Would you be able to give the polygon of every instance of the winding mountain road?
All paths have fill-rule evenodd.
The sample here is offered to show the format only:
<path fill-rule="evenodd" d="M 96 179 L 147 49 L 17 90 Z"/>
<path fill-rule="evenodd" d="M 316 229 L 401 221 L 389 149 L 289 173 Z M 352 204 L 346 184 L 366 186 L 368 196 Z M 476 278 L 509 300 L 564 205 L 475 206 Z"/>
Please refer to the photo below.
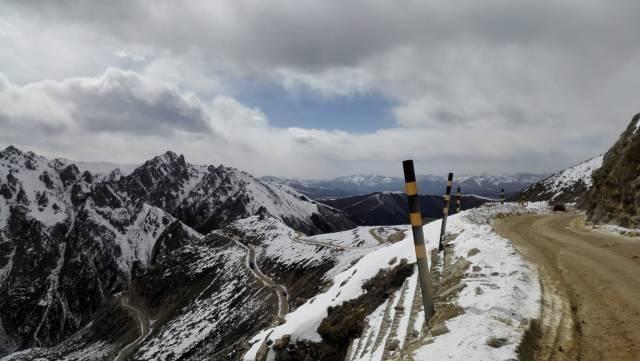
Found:
<path fill-rule="evenodd" d="M 126 360 L 131 353 L 149 333 L 150 329 L 149 317 L 147 315 L 144 311 L 129 303 L 128 296 L 124 296 L 120 297 L 120 303 L 122 307 L 131 311 L 136 315 L 139 324 L 140 332 L 140 336 L 130 343 L 123 348 L 117 355 L 114 361 L 122 361 Z"/>
<path fill-rule="evenodd" d="M 640 360 L 640 240 L 592 232 L 584 226 L 584 216 L 572 213 L 552 215 L 528 215 L 498 220 L 495 228 L 500 235 L 511 240 L 528 261 L 538 268 L 543 290 L 543 306 L 541 318 L 541 335 L 534 360 Z"/>
<path fill-rule="evenodd" d="M 233 237 L 217 232 L 215 234 L 232 241 L 239 245 L 247 251 L 246 262 L 246 266 L 255 277 L 260 280 L 263 285 L 273 290 L 277 295 L 279 302 L 278 318 L 283 319 L 289 311 L 289 295 L 287 289 L 284 285 L 277 283 L 267 276 L 260 270 L 256 260 L 256 253 L 255 249 L 252 245 L 248 245 Z"/>
<path fill-rule="evenodd" d="M 329 242 L 312 240 L 306 238 L 305 239 L 303 234 L 297 231 L 293 239 L 298 242 L 310 245 L 333 248 L 341 249 L 346 250 L 350 249 L 354 249 L 356 247 L 351 247 L 334 244 Z"/>

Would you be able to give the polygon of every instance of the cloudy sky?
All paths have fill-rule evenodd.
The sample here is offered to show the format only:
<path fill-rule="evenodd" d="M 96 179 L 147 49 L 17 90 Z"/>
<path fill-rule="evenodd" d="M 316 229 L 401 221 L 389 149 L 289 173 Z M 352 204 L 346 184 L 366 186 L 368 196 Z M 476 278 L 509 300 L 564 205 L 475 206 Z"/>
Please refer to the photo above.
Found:
<path fill-rule="evenodd" d="M 0 146 L 13 145 L 51 157 L 135 163 L 170 149 L 183 154 L 193 163 L 227 164 L 258 174 L 324 178 L 361 172 L 401 176 L 401 159 L 415 158 L 420 173 L 502 173 L 555 171 L 605 151 L 637 112 L 640 77 L 640 25 L 640 2 L 579 0 L 537 1 L 490 0 L 418 1 L 273 0 L 159 1 L 0 1 Z"/>

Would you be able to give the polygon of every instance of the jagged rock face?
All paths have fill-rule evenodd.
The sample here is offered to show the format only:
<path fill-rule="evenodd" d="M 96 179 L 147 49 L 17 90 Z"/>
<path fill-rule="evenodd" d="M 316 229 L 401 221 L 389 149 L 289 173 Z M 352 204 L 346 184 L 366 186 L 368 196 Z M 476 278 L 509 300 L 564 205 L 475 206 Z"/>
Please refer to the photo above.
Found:
<path fill-rule="evenodd" d="M 613 223 L 625 227 L 635 228 L 640 226 L 640 114 L 636 114 L 619 139 L 605 155 L 602 167 L 593 174 L 593 186 L 586 198 L 584 206 L 587 210 L 588 218 L 592 221 L 598 223 Z"/>
<path fill-rule="evenodd" d="M 585 194 L 592 186 L 592 174 L 602 166 L 603 156 L 600 155 L 554 174 L 526 188 L 517 196 L 512 199 L 518 201 L 524 199 L 530 201 L 573 202 L 580 201 Z"/>
<path fill-rule="evenodd" d="M 357 226 L 340 212 L 315 202 L 285 186 L 276 184 L 267 184 L 246 173 L 233 168 L 220 167 L 209 167 L 207 171 L 179 205 L 172 212 L 178 219 L 202 233 L 206 233 L 214 229 L 222 228 L 234 220 L 249 217 L 264 211 L 280 219 L 293 228 L 302 232 L 310 234 L 343 230 Z"/>
<path fill-rule="evenodd" d="M 167 225 L 177 220 L 159 208 L 114 192 L 108 182 L 97 181 L 93 175 L 87 172 L 81 174 L 75 165 L 67 165 L 10 147 L 0 153 L 0 188 L 5 190 L 0 201 L 0 355 L 25 347 L 53 345 L 60 342 L 93 317 L 95 313 L 115 293 L 126 287 L 132 265 L 137 262 L 148 263 L 156 240 Z"/>
<path fill-rule="evenodd" d="M 164 154 L 156 157 L 146 162 L 140 167 L 136 168 L 130 175 L 120 178 L 117 184 L 117 188 L 127 193 L 132 197 L 140 201 L 144 201 L 157 207 L 170 211 L 176 208 L 180 202 L 190 191 L 193 185 L 189 186 L 189 182 L 196 183 L 205 173 L 206 167 L 200 166 L 196 166 L 186 163 L 184 156 L 169 151 Z"/>
<path fill-rule="evenodd" d="M 232 168 L 194 165 L 187 163 L 183 157 L 169 152 L 148 161 L 126 177 L 116 170 L 106 175 L 96 175 L 86 171 L 81 173 L 76 165 L 60 160 L 51 160 L 10 147 L 0 153 L 0 355 L 22 348 L 57 344 L 90 320 L 118 292 L 126 288 L 131 279 L 146 274 L 148 268 L 158 265 L 175 252 L 202 237 L 188 225 L 207 232 L 240 218 L 258 214 L 269 214 L 302 232 L 313 233 L 351 228 L 356 225 L 339 212 L 318 204 L 283 186 L 270 186 L 245 173 Z"/>

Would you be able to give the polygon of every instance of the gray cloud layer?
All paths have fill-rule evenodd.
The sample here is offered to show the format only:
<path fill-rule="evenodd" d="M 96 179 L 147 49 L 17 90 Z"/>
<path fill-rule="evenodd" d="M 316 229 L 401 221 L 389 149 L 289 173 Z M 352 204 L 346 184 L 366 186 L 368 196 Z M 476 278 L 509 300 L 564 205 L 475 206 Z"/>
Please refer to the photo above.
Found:
<path fill-rule="evenodd" d="M 426 172 L 474 172 L 553 171 L 605 150 L 637 110 L 636 91 L 640 82 L 640 49 L 635 44 L 640 32 L 635 23 L 640 11 L 640 3 L 616 1 L 558 1 L 516 2 L 503 0 L 442 2 L 430 1 L 240 1 L 192 2 L 179 6 L 167 1 L 59 2 L 9 2 L 0 18 L 0 73 L 0 126 L 10 130 L 0 135 L 0 142 L 25 144 L 47 152 L 76 157 L 80 155 L 131 162 L 172 147 L 199 161 L 228 163 L 259 173 L 317 176 L 361 172 L 397 173 L 399 160 L 411 156 L 422 160 Z M 376 92 L 395 100 L 396 127 L 364 134 L 306 129 L 277 129 L 270 127 L 265 115 L 234 100 L 239 80 L 271 81 L 290 92 L 307 91 L 322 97 L 339 97 Z M 76 143 L 51 140 L 49 134 L 60 134 Z M 111 151 L 125 145 L 126 152 Z"/>

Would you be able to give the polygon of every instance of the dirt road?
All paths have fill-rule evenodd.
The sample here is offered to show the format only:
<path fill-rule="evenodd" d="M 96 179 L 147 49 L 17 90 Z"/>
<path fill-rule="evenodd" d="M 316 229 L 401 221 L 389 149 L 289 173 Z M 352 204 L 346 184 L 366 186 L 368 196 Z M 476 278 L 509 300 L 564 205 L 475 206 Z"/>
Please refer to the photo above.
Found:
<path fill-rule="evenodd" d="M 543 312 L 541 320 L 542 335 L 535 360 L 640 360 L 640 240 L 602 234 L 590 231 L 584 227 L 583 216 L 575 214 L 520 216 L 497 221 L 496 229 L 503 237 L 511 239 L 520 252 L 539 269 L 543 290 Z"/>
<path fill-rule="evenodd" d="M 142 310 L 129 303 L 128 296 L 125 295 L 120 298 L 121 307 L 125 308 L 131 311 L 135 314 L 139 324 L 140 332 L 140 336 L 130 343 L 123 348 L 117 355 L 114 361 L 121 361 L 126 360 L 129 355 L 149 333 L 150 329 L 149 323 L 149 319 L 145 312 Z"/>
<path fill-rule="evenodd" d="M 302 233 L 298 232 L 297 231 L 293 239 L 298 242 L 316 246 L 334 248 L 346 250 L 353 249 L 356 247 L 349 247 L 330 243 L 330 242 L 312 240 L 305 238 L 303 237 L 305 237 Z"/>
<path fill-rule="evenodd" d="M 279 302 L 278 318 L 283 319 L 289 311 L 289 297 L 288 292 L 285 286 L 274 281 L 263 273 L 260 269 L 256 261 L 256 253 L 255 249 L 252 245 L 248 245 L 233 237 L 214 231 L 216 235 L 226 238 L 236 243 L 247 251 L 246 266 L 255 277 L 260 280 L 263 285 L 272 289 L 277 295 Z"/>

